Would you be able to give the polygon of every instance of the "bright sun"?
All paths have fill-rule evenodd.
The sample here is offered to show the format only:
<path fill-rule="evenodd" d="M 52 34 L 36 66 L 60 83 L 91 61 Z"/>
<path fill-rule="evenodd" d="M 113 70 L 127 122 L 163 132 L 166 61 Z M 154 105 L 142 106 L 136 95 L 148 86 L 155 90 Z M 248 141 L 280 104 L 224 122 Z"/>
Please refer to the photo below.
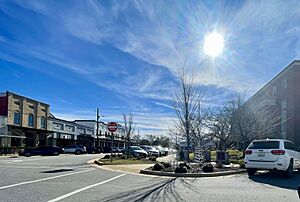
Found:
<path fill-rule="evenodd" d="M 204 44 L 204 52 L 208 55 L 212 57 L 215 57 L 221 54 L 224 46 L 224 41 L 223 36 L 216 32 L 213 32 L 211 33 L 205 37 Z"/>

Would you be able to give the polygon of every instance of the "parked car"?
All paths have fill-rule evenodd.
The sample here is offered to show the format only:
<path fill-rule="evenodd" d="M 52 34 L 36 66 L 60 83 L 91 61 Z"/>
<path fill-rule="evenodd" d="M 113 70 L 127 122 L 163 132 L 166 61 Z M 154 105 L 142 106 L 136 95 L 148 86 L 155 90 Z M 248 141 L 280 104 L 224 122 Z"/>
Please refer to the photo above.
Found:
<path fill-rule="evenodd" d="M 287 177 L 292 177 L 294 168 L 300 170 L 300 150 L 296 148 L 293 142 L 287 140 L 281 139 L 265 139 L 263 140 L 255 140 L 249 145 L 245 151 L 245 159 L 244 157 L 245 166 L 249 175 L 254 175 L 257 170 L 272 170 L 283 171 Z"/>
<path fill-rule="evenodd" d="M 78 154 L 82 154 L 86 153 L 86 148 L 85 146 L 77 145 L 70 145 L 72 146 L 67 146 L 63 148 L 64 153 L 71 153 Z"/>
<path fill-rule="evenodd" d="M 161 146 L 157 146 L 155 147 L 159 152 L 159 156 L 166 156 L 167 154 L 166 150 L 162 147 Z"/>
<path fill-rule="evenodd" d="M 133 155 L 135 157 L 142 157 L 146 158 L 148 155 L 147 151 L 146 151 L 141 148 L 137 146 L 130 146 L 129 149 L 129 154 Z"/>
<path fill-rule="evenodd" d="M 159 149 L 158 151 L 155 147 L 146 145 L 141 145 L 140 148 L 141 148 L 146 151 L 147 151 L 148 155 L 150 156 L 154 156 L 158 157 L 159 155 Z"/>
<path fill-rule="evenodd" d="M 58 156 L 59 154 L 63 153 L 62 149 L 58 147 L 38 147 L 34 148 L 27 148 L 20 151 L 19 154 L 20 156 L 24 156 L 29 157 L 35 155 L 54 155 Z"/>
<path fill-rule="evenodd" d="M 99 148 L 92 146 L 91 147 L 87 147 L 86 150 L 87 153 L 90 154 L 96 154 L 101 153 L 101 149 L 98 147 Z"/>
<path fill-rule="evenodd" d="M 122 152 L 122 148 L 117 147 L 113 147 L 112 150 L 112 152 L 117 153 L 121 153 Z"/>
<path fill-rule="evenodd" d="M 116 147 L 116 152 L 118 153 L 122 153 L 124 149 L 123 147 Z"/>

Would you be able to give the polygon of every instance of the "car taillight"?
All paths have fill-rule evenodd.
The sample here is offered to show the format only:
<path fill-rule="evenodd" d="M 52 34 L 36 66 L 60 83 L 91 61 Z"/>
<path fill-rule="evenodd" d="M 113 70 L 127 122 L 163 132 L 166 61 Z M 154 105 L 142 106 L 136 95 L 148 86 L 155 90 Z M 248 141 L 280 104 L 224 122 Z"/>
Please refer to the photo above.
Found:
<path fill-rule="evenodd" d="M 251 155 L 252 154 L 252 150 L 246 150 L 245 153 L 245 155 Z"/>
<path fill-rule="evenodd" d="M 273 150 L 270 152 L 274 155 L 284 155 L 285 154 L 285 150 Z"/>

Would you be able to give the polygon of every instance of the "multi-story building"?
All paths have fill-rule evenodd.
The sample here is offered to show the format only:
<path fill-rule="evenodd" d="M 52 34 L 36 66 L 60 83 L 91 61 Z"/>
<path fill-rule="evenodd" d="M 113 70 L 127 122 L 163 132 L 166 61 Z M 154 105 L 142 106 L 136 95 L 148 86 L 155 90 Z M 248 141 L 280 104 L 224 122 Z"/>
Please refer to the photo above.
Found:
<path fill-rule="evenodd" d="M 98 122 L 98 134 L 97 131 L 97 122 L 94 120 L 84 120 L 68 121 L 54 117 L 50 112 L 50 105 L 10 92 L 3 93 L 0 93 L 0 146 L 18 147 L 23 146 L 30 147 L 51 145 L 63 147 L 67 145 L 78 144 L 86 146 L 91 146 L 95 145 L 108 150 L 111 146 L 116 147 L 125 147 L 125 132 L 121 125 L 115 133 L 110 133 L 107 129 L 107 125 L 103 122 Z"/>
<path fill-rule="evenodd" d="M 0 94 L 0 115 L 5 117 L 7 126 L 7 133 L 0 136 L 0 145 L 15 146 L 31 146 L 29 147 L 47 145 L 48 127 L 48 119 L 50 112 L 50 106 L 47 104 L 10 92 L 9 91 Z"/>
<path fill-rule="evenodd" d="M 296 60 L 291 63 L 282 71 L 263 87 L 245 103 L 253 110 L 263 112 L 267 112 L 264 116 L 265 119 L 274 119 L 273 124 L 273 132 L 272 137 L 282 138 L 290 140 L 296 143 L 300 147 L 300 60 Z M 272 113 L 272 116 L 269 115 Z M 270 122 L 270 120 L 266 120 Z"/>
<path fill-rule="evenodd" d="M 50 140 L 51 140 L 50 145 L 54 145 L 62 147 L 69 145 L 80 144 L 86 146 L 93 146 L 94 144 L 94 128 L 90 126 L 75 123 L 74 121 L 69 121 L 57 118 L 52 115 L 51 115 L 49 119 L 50 124 L 49 125 L 49 129 L 52 133 Z"/>
<path fill-rule="evenodd" d="M 125 131 L 121 125 L 120 124 L 116 132 L 112 133 L 107 130 L 107 124 L 103 122 L 98 122 L 98 133 L 97 132 L 97 122 L 94 120 L 75 120 L 74 122 L 78 124 L 83 125 L 89 126 L 94 128 L 95 146 L 98 146 L 104 149 L 105 150 L 110 150 L 111 146 L 114 147 L 125 147 Z M 97 135 L 98 134 L 98 138 Z"/>

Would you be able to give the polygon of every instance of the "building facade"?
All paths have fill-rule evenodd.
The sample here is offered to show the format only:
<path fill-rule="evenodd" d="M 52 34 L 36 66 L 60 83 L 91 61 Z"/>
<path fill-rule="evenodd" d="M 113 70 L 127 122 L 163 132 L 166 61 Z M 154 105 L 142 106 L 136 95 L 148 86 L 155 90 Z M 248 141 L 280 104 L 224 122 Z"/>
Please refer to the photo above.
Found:
<path fill-rule="evenodd" d="M 97 122 L 94 120 L 75 120 L 74 122 L 78 124 L 93 127 L 94 130 L 95 146 L 103 148 L 104 151 L 109 151 L 111 147 L 117 147 L 121 148 L 125 147 L 125 131 L 121 125 L 120 124 L 116 132 L 112 133 L 107 130 L 107 124 L 103 122 L 100 121 L 98 124 L 98 133 L 97 132 Z M 97 133 L 98 134 L 98 138 L 97 135 Z"/>
<path fill-rule="evenodd" d="M 5 117 L 7 126 L 6 134 L 2 134 L 0 137 L 0 145 L 5 145 L 13 147 L 24 146 L 30 147 L 47 145 L 47 136 L 49 135 L 48 126 L 48 119 L 50 112 L 50 107 L 48 104 L 44 103 L 10 92 L 9 91 L 0 94 L 0 115 Z"/>
<path fill-rule="evenodd" d="M 111 133 L 107 130 L 107 124 L 103 122 L 99 122 L 97 128 L 97 122 L 94 120 L 79 120 L 71 121 L 60 119 L 50 113 L 50 105 L 10 92 L 0 93 L 0 146 L 17 147 L 55 146 L 64 147 L 68 145 L 80 144 L 87 147 L 94 146 L 101 147 L 104 151 L 108 151 L 112 147 L 125 147 L 125 131 L 120 124 L 117 132 Z"/>
<path fill-rule="evenodd" d="M 49 119 L 50 126 L 49 129 L 52 133 L 50 138 L 49 145 L 54 146 L 64 147 L 68 145 L 72 145 L 76 144 L 83 145 L 89 147 L 94 145 L 94 131 L 93 127 L 78 124 L 72 121 L 69 121 L 57 118 L 52 115 L 51 115 Z"/>
<path fill-rule="evenodd" d="M 271 137 L 287 139 L 293 141 L 296 145 L 300 147 L 300 81 L 300 61 L 296 60 L 291 63 L 282 71 L 263 87 L 254 95 L 247 101 L 245 105 L 250 109 L 261 112 L 265 112 L 264 119 L 274 119 L 272 127 L 274 128 L 273 133 Z"/>

